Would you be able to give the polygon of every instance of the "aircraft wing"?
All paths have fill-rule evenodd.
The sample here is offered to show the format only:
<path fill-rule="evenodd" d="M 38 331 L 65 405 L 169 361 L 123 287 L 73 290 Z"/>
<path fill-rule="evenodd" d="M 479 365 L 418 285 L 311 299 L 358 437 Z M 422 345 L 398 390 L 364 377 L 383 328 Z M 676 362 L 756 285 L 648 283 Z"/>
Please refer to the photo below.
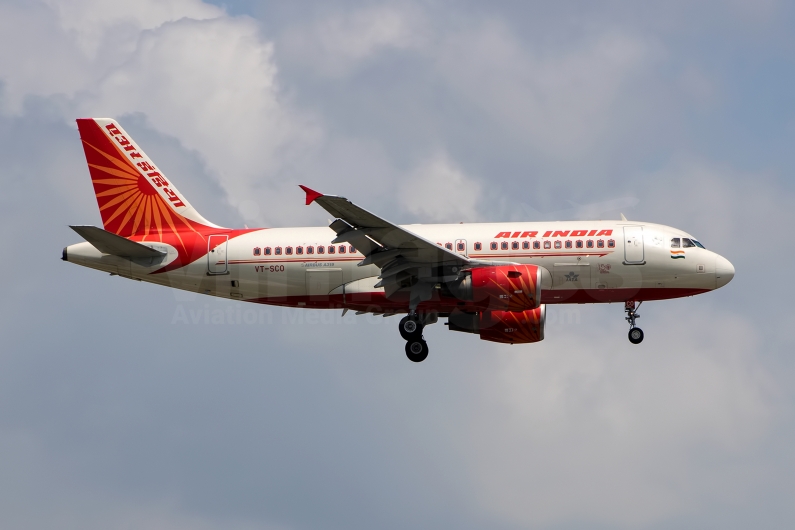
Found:
<path fill-rule="evenodd" d="M 472 261 L 443 247 L 386 220 L 354 204 L 346 198 L 322 194 L 304 186 L 300 186 L 306 193 L 306 204 L 317 203 L 337 219 L 329 226 L 338 234 L 333 243 L 348 242 L 366 257 L 358 265 L 376 264 L 381 270 L 380 281 L 375 286 L 384 287 L 387 297 L 402 289 L 410 292 L 410 307 L 415 310 L 417 303 L 430 299 L 435 283 L 456 280 L 462 268 L 476 265 Z"/>

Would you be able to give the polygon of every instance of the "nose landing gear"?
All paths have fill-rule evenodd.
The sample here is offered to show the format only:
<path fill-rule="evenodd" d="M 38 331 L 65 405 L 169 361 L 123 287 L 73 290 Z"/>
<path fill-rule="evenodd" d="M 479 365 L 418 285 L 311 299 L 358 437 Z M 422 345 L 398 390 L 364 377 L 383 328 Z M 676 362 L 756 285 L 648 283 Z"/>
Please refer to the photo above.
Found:
<path fill-rule="evenodd" d="M 401 335 L 406 341 L 405 351 L 408 359 L 414 362 L 423 362 L 427 357 L 429 352 L 429 348 L 422 336 L 424 327 L 424 323 L 420 317 L 415 311 L 402 318 L 399 324 L 399 330 Z"/>
<path fill-rule="evenodd" d="M 625 319 L 630 324 L 630 329 L 628 335 L 629 341 L 633 344 L 638 344 L 642 342 L 644 337 L 643 331 L 637 327 L 635 322 L 640 316 L 637 312 L 642 302 L 638 303 L 636 307 L 636 301 L 625 301 L 625 311 L 627 315 Z"/>

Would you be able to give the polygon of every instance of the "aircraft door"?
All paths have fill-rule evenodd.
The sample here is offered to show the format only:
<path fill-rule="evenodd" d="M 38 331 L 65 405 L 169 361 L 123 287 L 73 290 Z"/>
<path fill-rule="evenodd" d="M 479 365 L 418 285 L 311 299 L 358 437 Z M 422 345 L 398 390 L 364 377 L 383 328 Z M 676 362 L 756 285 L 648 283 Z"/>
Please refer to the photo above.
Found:
<path fill-rule="evenodd" d="M 226 274 L 228 270 L 227 248 L 228 240 L 228 235 L 210 235 L 208 239 L 208 274 Z"/>
<path fill-rule="evenodd" d="M 645 263 L 644 258 L 644 245 L 643 226 L 624 226 L 624 241 L 625 263 L 630 264 L 641 264 Z"/>
<path fill-rule="evenodd" d="M 455 249 L 457 253 L 463 255 L 463 256 L 467 256 L 467 244 L 466 240 L 460 239 L 459 239 L 455 241 Z"/>

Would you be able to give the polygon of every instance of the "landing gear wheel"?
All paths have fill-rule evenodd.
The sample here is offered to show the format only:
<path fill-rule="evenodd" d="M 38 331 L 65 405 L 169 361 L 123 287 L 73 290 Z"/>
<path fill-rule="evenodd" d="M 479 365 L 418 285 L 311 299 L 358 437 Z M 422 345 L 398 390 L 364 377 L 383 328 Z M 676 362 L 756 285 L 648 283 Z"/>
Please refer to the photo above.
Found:
<path fill-rule="evenodd" d="M 643 341 L 644 335 L 643 331 L 641 329 L 636 327 L 636 319 L 641 318 L 637 311 L 642 303 L 642 302 L 636 304 L 636 302 L 631 300 L 625 302 L 625 312 L 627 315 L 625 319 L 630 324 L 630 329 L 628 335 L 629 341 L 633 344 L 639 344 Z"/>
<path fill-rule="evenodd" d="M 422 339 L 423 326 L 415 316 L 409 315 L 402 318 L 399 324 L 399 330 L 403 339 L 407 341 L 414 341 Z"/>
<path fill-rule="evenodd" d="M 407 341 L 405 349 L 406 354 L 409 360 L 416 363 L 424 361 L 428 357 L 429 349 L 427 343 L 421 339 L 413 340 Z"/>

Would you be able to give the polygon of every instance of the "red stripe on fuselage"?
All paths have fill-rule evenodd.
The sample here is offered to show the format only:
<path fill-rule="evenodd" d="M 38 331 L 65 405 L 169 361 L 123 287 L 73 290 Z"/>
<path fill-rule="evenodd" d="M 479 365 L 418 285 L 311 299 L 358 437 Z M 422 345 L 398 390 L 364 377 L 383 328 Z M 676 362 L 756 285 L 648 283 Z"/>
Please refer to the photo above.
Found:
<path fill-rule="evenodd" d="M 370 293 L 352 293 L 335 295 L 271 297 L 266 297 L 244 300 L 248 302 L 287 307 L 322 309 L 334 309 L 347 308 L 351 310 L 381 313 L 404 313 L 408 311 L 408 293 L 398 293 L 391 299 L 387 299 L 382 291 Z M 574 304 L 624 302 L 629 300 L 640 301 L 660 300 L 692 296 L 710 291 L 708 289 L 670 288 L 644 288 L 640 289 L 598 289 L 576 290 L 542 290 L 542 304 Z M 483 310 L 469 303 L 452 298 L 441 298 L 437 295 L 434 299 L 420 304 L 419 311 L 435 311 L 447 314 L 455 309 L 472 312 Z"/>

